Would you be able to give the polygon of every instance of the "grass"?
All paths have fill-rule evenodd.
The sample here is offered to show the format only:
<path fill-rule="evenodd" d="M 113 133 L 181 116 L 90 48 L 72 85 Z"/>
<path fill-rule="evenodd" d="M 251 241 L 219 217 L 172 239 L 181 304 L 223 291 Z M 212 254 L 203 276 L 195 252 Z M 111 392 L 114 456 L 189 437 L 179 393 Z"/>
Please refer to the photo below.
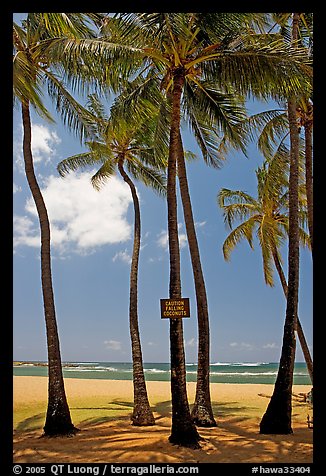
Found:
<path fill-rule="evenodd" d="M 69 406 L 72 420 L 75 426 L 85 423 L 91 424 L 100 423 L 120 418 L 125 418 L 131 416 L 133 405 L 132 400 L 122 401 L 118 399 L 109 400 L 111 398 L 104 396 L 96 396 L 92 397 L 86 397 L 74 398 L 69 400 Z M 47 407 L 46 402 L 41 403 L 23 404 L 14 406 L 13 425 L 15 431 L 22 432 L 36 430 L 42 430 L 44 425 Z M 169 415 L 171 405 L 171 401 L 163 401 L 159 398 L 151 400 L 151 407 L 153 411 L 163 416 Z"/>
<path fill-rule="evenodd" d="M 97 397 L 73 399 L 69 403 L 70 412 L 74 425 L 76 426 L 87 421 L 92 423 L 106 421 L 120 417 L 126 417 L 131 413 L 132 403 L 131 401 L 124 404 L 117 402 L 111 401 L 106 397 Z M 42 403 L 22 404 L 14 408 L 13 423 L 14 430 L 20 432 L 42 429 L 44 425 L 47 407 L 46 402 Z"/>

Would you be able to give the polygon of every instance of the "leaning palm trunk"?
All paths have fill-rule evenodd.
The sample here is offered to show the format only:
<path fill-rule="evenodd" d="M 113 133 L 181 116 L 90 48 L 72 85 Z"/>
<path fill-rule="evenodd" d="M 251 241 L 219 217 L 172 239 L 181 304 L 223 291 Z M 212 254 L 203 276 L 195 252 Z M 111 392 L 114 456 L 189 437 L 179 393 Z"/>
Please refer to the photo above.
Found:
<path fill-rule="evenodd" d="M 172 427 L 169 441 L 174 444 L 191 447 L 198 448 L 199 435 L 191 418 L 187 395 L 186 382 L 186 375 L 183 332 L 183 324 L 181 319 L 177 318 L 170 318 L 170 346 L 172 413 Z M 176 68 L 174 75 L 174 83 L 172 97 L 172 111 L 170 133 L 170 140 L 168 166 L 167 187 L 168 229 L 169 244 L 170 270 L 169 298 L 181 298 L 180 255 L 178 235 L 177 210 L 176 185 L 176 168 L 178 156 L 178 147 L 180 124 L 180 106 L 182 90 L 184 81 L 183 70 L 178 73 Z"/>
<path fill-rule="evenodd" d="M 191 415 L 194 422 L 197 426 L 206 427 L 214 427 L 216 425 L 211 404 L 210 391 L 210 344 L 209 323 L 208 308 L 205 283 L 202 270 L 199 250 L 194 222 L 188 184 L 181 136 L 179 132 L 178 176 L 186 227 L 195 285 L 197 308 L 198 330 L 198 355 L 197 376 L 196 393 L 194 405 Z"/>
<path fill-rule="evenodd" d="M 138 268 L 140 247 L 141 227 L 139 202 L 135 186 L 123 168 L 123 159 L 120 159 L 118 163 L 119 172 L 126 183 L 129 185 L 132 195 L 134 207 L 134 240 L 130 276 L 130 301 L 129 310 L 130 332 L 132 348 L 133 376 L 134 400 L 134 407 L 132 417 L 132 424 L 136 426 L 146 426 L 155 425 L 155 420 L 150 408 L 145 381 L 143 366 L 142 354 L 138 321 Z"/>
<path fill-rule="evenodd" d="M 298 315 L 297 317 L 297 326 L 296 330 L 307 367 L 311 382 L 313 385 L 313 362 L 310 353 L 301 324 Z M 283 269 L 276 251 L 274 249 L 273 255 L 274 263 L 279 275 L 285 297 L 287 299 L 288 288 L 286 280 Z"/>
<path fill-rule="evenodd" d="M 308 117 L 305 123 L 305 169 L 306 191 L 307 198 L 308 220 L 308 224 L 311 246 L 313 252 L 313 174 L 312 157 L 312 153 L 313 149 L 312 142 L 313 120 Z"/>
<path fill-rule="evenodd" d="M 65 392 L 60 351 L 59 339 L 56 321 L 51 271 L 50 238 L 50 226 L 47 212 L 43 197 L 35 176 L 31 146 L 31 123 L 28 103 L 22 103 L 22 116 L 24 133 L 23 142 L 23 151 L 26 177 L 37 209 L 40 224 L 41 240 L 41 269 L 43 300 L 44 306 L 46 328 L 48 359 L 48 403 L 46 419 L 44 430 L 44 435 L 49 436 L 72 434 L 76 432 L 77 430 L 72 423 Z"/>
<path fill-rule="evenodd" d="M 289 242 L 288 265 L 288 286 L 286 314 L 280 363 L 272 397 L 260 424 L 260 433 L 267 434 L 288 434 L 293 432 L 292 427 L 292 391 L 296 341 L 295 334 L 298 305 L 299 271 L 299 224 L 298 201 L 299 167 L 299 136 L 296 119 L 296 105 L 294 99 L 288 100 L 288 111 L 290 134 L 290 165 L 289 188 Z M 299 17 L 297 13 L 293 13 L 293 40 L 297 40 L 298 23 Z"/>

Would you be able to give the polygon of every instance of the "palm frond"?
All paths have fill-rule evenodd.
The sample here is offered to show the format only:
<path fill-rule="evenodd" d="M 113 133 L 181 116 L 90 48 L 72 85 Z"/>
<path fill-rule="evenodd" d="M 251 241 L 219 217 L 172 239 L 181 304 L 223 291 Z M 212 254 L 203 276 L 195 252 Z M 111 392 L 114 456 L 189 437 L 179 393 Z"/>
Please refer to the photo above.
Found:
<path fill-rule="evenodd" d="M 108 121 L 108 117 L 106 113 L 105 109 L 98 96 L 96 93 L 95 93 L 88 95 L 88 101 L 86 104 L 86 109 L 92 113 L 97 120 L 98 121 Z"/>
<path fill-rule="evenodd" d="M 61 177 L 63 177 L 70 172 L 73 172 L 80 169 L 88 168 L 94 165 L 98 165 L 99 161 L 98 156 L 91 151 L 86 152 L 72 156 L 61 161 L 59 163 L 57 166 L 57 169 Z"/>
<path fill-rule="evenodd" d="M 225 158 L 220 152 L 218 145 L 219 143 L 219 137 L 214 128 L 210 127 L 199 118 L 197 116 L 195 112 L 191 111 L 189 113 L 189 120 L 190 126 L 195 138 L 202 153 L 204 161 L 209 165 L 215 168 L 220 168 Z"/>
<path fill-rule="evenodd" d="M 54 122 L 54 120 L 44 105 L 42 99 L 43 97 L 41 85 L 43 78 L 41 72 L 33 67 L 27 59 L 23 52 L 20 51 L 15 54 L 13 64 L 13 92 L 15 97 L 22 103 L 30 103 L 35 109 L 39 115 L 50 122 Z"/>
<path fill-rule="evenodd" d="M 27 35 L 25 30 L 17 24 L 18 23 L 13 22 L 13 46 L 14 50 L 19 51 L 24 51 L 26 43 L 27 43 Z"/>
<path fill-rule="evenodd" d="M 218 89 L 215 85 L 206 81 L 201 81 L 193 79 L 186 82 L 183 103 L 189 116 L 195 113 L 198 121 L 206 122 L 207 126 L 215 129 L 219 131 L 221 135 L 223 134 L 230 145 L 245 152 L 246 141 L 243 134 L 239 134 L 239 130 L 237 126 L 245 117 L 245 109 L 241 98 L 237 97 L 233 94 L 227 94 Z"/>
<path fill-rule="evenodd" d="M 242 43 L 235 51 L 227 50 L 197 60 L 204 63 L 207 80 L 218 77 L 221 84 L 230 84 L 243 96 L 252 95 L 258 98 L 265 99 L 271 96 L 275 99 L 286 98 L 290 93 L 294 95 L 308 94 L 311 89 L 312 71 L 306 49 L 302 48 L 294 48 L 285 44 L 282 40 L 276 40 L 269 44 L 260 45 L 258 39 L 255 44 L 251 41 Z M 210 67 L 206 69 L 206 63 L 210 63 Z"/>
<path fill-rule="evenodd" d="M 272 287 L 274 286 L 274 270 L 272 250 L 273 249 L 272 244 L 274 241 L 275 236 L 273 232 L 275 231 L 275 227 L 271 227 L 267 224 L 265 219 L 265 223 L 261 223 L 257 230 L 257 234 L 260 245 L 262 255 L 263 263 L 263 269 L 264 277 L 266 284 Z"/>
<path fill-rule="evenodd" d="M 188 150 L 184 151 L 184 157 L 187 162 L 189 162 L 193 161 L 198 160 L 198 156 L 192 151 L 191 150 Z"/>
<path fill-rule="evenodd" d="M 261 167 L 258 167 L 256 171 L 257 183 L 258 201 L 264 204 L 270 204 L 271 207 L 280 209 L 284 192 L 288 187 L 289 161 L 288 149 L 281 144 L 272 158 L 264 161 Z"/>
<path fill-rule="evenodd" d="M 299 227 L 299 241 L 301 245 L 301 246 L 306 247 L 311 251 L 311 241 L 309 233 L 308 233 L 301 227 Z"/>
<path fill-rule="evenodd" d="M 165 196 L 167 191 L 166 186 L 167 182 L 165 173 L 161 171 L 155 169 L 144 164 L 136 158 L 132 160 L 127 161 L 127 167 L 130 172 L 136 180 L 138 180 L 143 183 L 147 186 L 153 189 L 158 195 Z"/>
<path fill-rule="evenodd" d="M 138 130 L 143 141 L 148 144 L 154 144 L 154 155 L 151 160 L 155 159 L 156 163 L 163 167 L 166 165 L 166 160 L 168 155 L 169 135 L 170 107 L 160 91 L 158 82 L 152 76 L 145 78 L 138 77 L 134 81 L 129 83 L 122 93 L 116 98 L 111 108 L 111 119 L 113 124 L 120 128 L 121 122 L 124 121 L 131 126 Z M 134 138 L 139 142 L 139 135 Z"/>
<path fill-rule="evenodd" d="M 81 142 L 87 137 L 90 137 L 94 136 L 94 116 L 77 101 L 73 97 L 59 79 L 53 74 L 47 71 L 45 76 L 48 88 L 48 93 L 52 100 L 58 113 L 61 117 L 64 124 L 65 124 L 77 135 L 78 135 Z"/>
<path fill-rule="evenodd" d="M 42 89 L 43 73 L 33 61 L 25 46 L 26 34 L 21 28 L 14 24 L 13 29 L 13 43 L 14 47 L 13 66 L 13 91 L 14 95 L 21 103 L 30 103 L 35 108 L 39 115 L 49 121 L 53 122 L 53 118 L 47 110 L 42 101 Z"/>
<path fill-rule="evenodd" d="M 167 101 L 163 101 L 160 105 L 157 113 L 157 117 L 155 123 L 155 128 L 153 138 L 153 142 L 155 145 L 155 154 L 157 157 L 159 163 L 160 161 L 163 165 L 167 163 L 169 147 L 169 141 L 170 119 L 170 107 Z"/>
<path fill-rule="evenodd" d="M 87 23 L 89 20 L 89 15 L 82 13 L 61 13 L 51 12 L 49 13 L 28 13 L 26 22 L 28 26 L 29 33 L 33 39 L 32 41 L 43 39 L 45 37 L 60 37 L 64 36 L 77 37 L 95 37 L 96 33 Z"/>
<path fill-rule="evenodd" d="M 274 220 L 266 216 L 264 216 L 261 221 L 260 225 L 257 230 L 257 235 L 260 245 L 263 261 L 263 269 L 265 281 L 268 286 L 274 286 L 274 270 L 273 253 L 273 249 L 279 249 L 284 237 L 279 228 L 276 224 Z"/>
<path fill-rule="evenodd" d="M 227 204 L 242 204 L 247 202 L 249 204 L 257 207 L 257 211 L 259 209 L 259 205 L 257 201 L 250 195 L 247 193 L 243 191 L 237 190 L 234 191 L 226 188 L 222 188 L 219 193 L 218 196 L 218 203 L 220 207 L 224 207 Z"/>
<path fill-rule="evenodd" d="M 51 58 L 51 64 L 53 68 L 62 66 L 65 74 L 63 79 L 72 84 L 81 91 L 90 86 L 99 91 L 103 91 L 103 84 L 110 88 L 114 92 L 118 92 L 124 79 L 137 70 L 142 63 L 144 55 L 143 51 L 131 46 L 118 44 L 107 41 L 105 38 L 84 39 L 74 38 L 60 38 L 54 40 L 41 42 L 35 48 L 35 52 L 41 57 L 43 56 Z"/>
<path fill-rule="evenodd" d="M 256 206 L 248 203 L 240 203 L 236 204 L 225 205 L 223 208 L 224 220 L 228 227 L 232 228 L 234 222 L 241 219 L 245 219 L 253 215 L 256 210 Z"/>
<path fill-rule="evenodd" d="M 276 143 L 286 135 L 288 124 L 286 112 L 284 109 L 274 109 L 260 112 L 247 117 L 237 124 L 238 129 L 241 134 L 248 137 L 248 140 L 253 141 L 258 138 L 258 147 L 265 157 L 272 155 L 272 151 Z"/>
<path fill-rule="evenodd" d="M 261 132 L 257 144 L 259 149 L 267 160 L 272 157 L 278 144 L 283 144 L 288 135 L 288 128 L 289 126 L 288 121 L 287 114 L 283 113 L 276 116 L 271 120 L 266 123 Z"/>
<path fill-rule="evenodd" d="M 248 194 L 244 192 L 240 191 L 233 191 L 229 189 L 222 188 L 218 194 L 217 199 L 218 204 L 223 211 L 224 222 L 226 223 L 228 227 L 232 229 L 233 225 L 236 220 L 244 220 L 249 217 L 255 217 L 259 220 L 260 211 L 258 202 L 252 197 Z"/>
<path fill-rule="evenodd" d="M 151 73 L 144 77 L 141 75 L 138 76 L 132 81 L 125 83 L 121 92 L 115 99 L 111 108 L 111 117 L 113 122 L 121 119 L 126 120 L 131 116 L 135 122 L 144 121 L 151 117 L 152 114 L 155 113 L 155 108 L 159 107 L 163 101 L 163 97 L 158 87 L 157 83 L 155 84 L 156 75 Z"/>
<path fill-rule="evenodd" d="M 222 248 L 225 261 L 229 261 L 231 253 L 239 242 L 245 238 L 248 242 L 249 246 L 253 249 L 253 231 L 257 225 L 255 217 L 250 217 L 247 221 L 243 222 L 234 229 L 231 232 L 227 237 L 223 244 L 223 248 Z"/>
<path fill-rule="evenodd" d="M 96 190 L 100 190 L 100 189 L 107 181 L 109 179 L 116 173 L 116 162 L 114 161 L 106 160 L 104 163 L 92 177 L 91 182 L 93 186 Z"/>
<path fill-rule="evenodd" d="M 238 38 L 240 32 L 241 34 L 245 28 L 254 24 L 261 27 L 265 24 L 265 19 L 262 14 L 248 13 L 238 13 L 234 12 L 230 13 L 225 13 L 221 12 L 215 13 L 208 12 L 204 13 L 195 13 L 197 20 L 197 24 L 201 29 L 200 39 L 209 45 L 219 40 L 227 42 L 228 45 L 233 39 Z"/>

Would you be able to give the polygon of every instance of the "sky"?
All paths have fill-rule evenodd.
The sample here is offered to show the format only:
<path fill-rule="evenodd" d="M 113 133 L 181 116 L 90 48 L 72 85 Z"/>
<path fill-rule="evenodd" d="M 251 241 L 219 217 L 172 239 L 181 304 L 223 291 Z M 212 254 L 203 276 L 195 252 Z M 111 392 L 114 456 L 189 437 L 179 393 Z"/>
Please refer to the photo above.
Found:
<path fill-rule="evenodd" d="M 131 354 L 128 316 L 129 296 L 129 278 L 133 233 L 133 207 L 129 188 L 118 176 L 114 176 L 98 192 L 90 185 L 91 169 L 69 174 L 64 178 L 60 177 L 56 168 L 58 163 L 65 158 L 86 150 L 75 136 L 61 124 L 46 96 L 44 101 L 56 120 L 55 124 L 47 122 L 32 112 L 32 147 L 37 177 L 47 206 L 51 225 L 52 245 L 52 271 L 56 312 L 63 361 L 88 362 L 92 361 L 131 362 Z M 232 252 L 230 263 L 223 260 L 222 245 L 229 231 L 224 224 L 222 212 L 217 205 L 216 195 L 222 187 L 241 190 L 256 196 L 256 181 L 255 170 L 263 161 L 255 145 L 250 146 L 248 158 L 239 153 L 231 153 L 221 169 L 213 169 L 204 164 L 198 148 L 188 130 L 183 130 L 184 147 L 198 154 L 198 160 L 187 164 L 188 179 L 208 299 L 211 345 L 211 362 L 277 362 L 280 358 L 286 303 L 276 272 L 274 288 L 268 287 L 264 282 L 260 249 L 256 240 L 253 252 L 245 241 Z M 24 173 L 22 150 L 22 128 L 20 108 L 13 111 L 13 228 L 14 232 L 13 251 L 13 360 L 47 360 L 45 327 L 40 274 L 40 241 L 37 215 Z M 142 235 L 139 269 L 138 298 L 139 324 L 144 362 L 169 362 L 169 321 L 160 317 L 160 299 L 168 298 L 169 282 L 169 257 L 167 245 L 167 201 L 136 182 L 141 207 Z M 191 317 L 183 319 L 186 362 L 197 362 L 197 318 L 193 278 L 181 203 L 179 199 L 178 208 L 179 236 L 181 251 L 182 296 L 190 298 Z M 312 353 L 312 259 L 309 251 L 300 249 L 299 316 L 308 344 Z M 270 105 L 250 103 L 249 108 L 251 112 L 268 109 Z M 296 361 L 303 361 L 302 351 L 297 343 Z M 284 268 L 287 273 L 287 250 L 283 249 Z"/>

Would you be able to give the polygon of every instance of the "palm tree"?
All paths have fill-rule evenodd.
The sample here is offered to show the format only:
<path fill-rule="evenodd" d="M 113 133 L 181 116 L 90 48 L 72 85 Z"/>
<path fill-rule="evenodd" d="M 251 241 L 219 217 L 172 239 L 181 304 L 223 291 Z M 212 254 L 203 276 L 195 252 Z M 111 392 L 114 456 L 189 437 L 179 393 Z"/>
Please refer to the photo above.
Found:
<path fill-rule="evenodd" d="M 156 82 L 168 96 L 171 105 L 170 140 L 168 167 L 168 192 L 167 196 L 170 261 L 170 298 L 181 297 L 180 261 L 178 238 L 175 180 L 175 175 L 177 168 L 182 100 L 186 97 L 187 86 L 192 85 L 191 91 L 195 94 L 203 91 L 206 98 L 210 98 L 205 89 L 205 82 L 222 85 L 224 92 L 246 96 L 250 93 L 261 97 L 285 95 L 289 90 L 297 92 L 309 87 L 309 72 L 306 66 L 306 52 L 286 45 L 274 36 L 243 35 L 244 28 L 254 18 L 262 19 L 261 15 L 252 14 L 196 13 L 133 13 L 129 14 L 117 14 L 116 18 L 104 17 L 101 26 L 101 38 L 92 43 L 90 51 L 96 53 L 97 67 L 89 70 L 84 68 L 88 58 L 81 47 L 77 49 L 68 43 L 64 47 L 65 53 L 83 75 L 93 79 L 102 66 L 102 76 L 114 90 L 118 82 L 124 87 L 125 74 L 137 76 L 137 88 L 130 94 L 133 102 Z M 172 429 L 170 441 L 182 445 L 198 445 L 199 436 L 192 423 L 187 400 L 182 325 L 181 321 L 170 320 L 172 416 Z M 199 141 L 206 134 L 200 124 L 192 123 Z M 64 50 L 59 46 L 57 51 L 58 59 Z M 117 68 L 109 68 L 113 61 Z"/>
<path fill-rule="evenodd" d="M 216 425 L 212 409 L 209 384 L 210 380 L 210 346 L 209 323 L 208 307 L 205 282 L 201 264 L 200 253 L 196 233 L 188 184 L 181 134 L 179 136 L 179 151 L 177 163 L 178 169 L 178 177 L 187 235 L 192 265 L 196 295 L 198 323 L 198 352 L 197 375 L 197 380 L 195 400 L 191 415 L 193 420 L 197 426 L 201 426 L 212 427 Z"/>
<path fill-rule="evenodd" d="M 289 230 L 288 207 L 288 181 L 287 177 L 288 167 L 288 156 L 287 151 L 283 154 L 283 150 L 279 150 L 272 160 L 263 164 L 256 172 L 258 195 L 257 199 L 242 191 L 233 191 L 225 188 L 221 189 L 218 195 L 218 203 L 223 210 L 224 220 L 232 230 L 235 220 L 243 220 L 227 237 L 223 245 L 223 253 L 226 260 L 230 260 L 230 254 L 238 243 L 243 239 L 247 240 L 251 248 L 253 248 L 253 233 L 256 232 L 262 252 L 264 277 L 267 285 L 274 286 L 272 261 L 277 270 L 284 294 L 287 299 L 288 287 L 282 265 L 282 258 L 278 249 L 284 242 Z M 304 229 L 307 216 L 307 204 L 303 183 L 300 188 L 300 241 L 303 246 L 310 246 L 310 240 Z M 297 318 L 297 332 L 310 377 L 313 382 L 313 365 L 310 353 L 299 318 Z"/>
<path fill-rule="evenodd" d="M 301 103 L 297 109 L 300 119 L 300 124 L 304 127 L 305 141 L 305 174 L 308 214 L 308 225 L 312 251 L 313 249 L 313 144 L 312 146 L 313 138 L 313 108 L 312 95 L 309 98 L 305 97 L 300 101 Z M 303 43 L 308 36 L 309 52 L 312 57 L 313 46 L 312 23 L 312 14 L 300 14 L 300 20 L 301 30 L 300 28 L 301 36 L 301 43 Z M 306 35 L 304 35 L 304 31 L 306 31 Z"/>
<path fill-rule="evenodd" d="M 201 264 L 199 249 L 192 209 L 187 177 L 185 159 L 192 159 L 196 156 L 188 150 L 184 153 L 181 133 L 179 133 L 178 144 L 178 169 L 177 174 L 180 186 L 181 197 L 191 258 L 196 293 L 198 324 L 199 331 L 197 379 L 195 402 L 191 414 L 196 425 L 210 427 L 217 425 L 213 415 L 211 404 L 209 384 L 209 371 L 210 367 L 209 354 L 209 331 L 208 308 L 204 277 Z M 219 140 L 215 127 L 224 130 L 230 141 L 235 140 L 231 135 L 233 125 L 243 118 L 244 112 L 239 104 L 240 99 L 232 95 L 223 93 L 207 81 L 199 85 L 205 87 L 205 93 L 201 90 L 192 89 L 191 84 L 186 87 L 187 97 L 184 101 L 183 106 L 205 160 L 211 166 L 218 167 L 222 159 L 220 155 L 216 153 Z M 166 140 L 162 131 L 166 131 L 168 127 L 167 121 L 171 114 L 171 109 L 159 90 L 153 84 L 143 92 L 142 101 L 138 97 L 136 110 L 134 102 L 129 100 L 139 86 L 138 80 L 128 85 L 127 92 L 123 95 L 123 100 L 119 110 L 115 104 L 110 111 L 118 120 L 126 114 L 130 114 L 130 108 L 141 118 L 149 104 L 155 104 L 159 111 L 156 139 L 157 148 L 161 142 L 165 146 Z M 214 112 L 214 121 L 207 120 L 207 113 L 209 109 Z M 172 99 L 169 91 L 167 99 Z"/>
<path fill-rule="evenodd" d="M 298 99 L 297 104 L 297 117 L 299 130 L 304 127 L 305 149 L 305 154 L 306 160 L 305 167 L 306 173 L 305 177 L 306 185 L 308 216 L 308 225 L 311 243 L 311 248 L 313 251 L 313 180 L 312 159 L 313 153 L 312 142 L 313 120 L 313 109 L 312 94 Z M 307 46 L 309 55 L 312 59 L 313 53 L 313 13 L 298 13 L 298 30 L 297 39 L 302 46 Z M 279 25 L 281 33 L 284 37 L 291 37 L 290 25 L 289 20 L 292 17 L 290 13 L 272 14 L 276 26 Z"/>
<path fill-rule="evenodd" d="M 42 288 L 47 341 L 49 382 L 48 387 L 48 403 L 44 431 L 44 435 L 49 436 L 72 434 L 77 431 L 72 422 L 65 392 L 61 361 L 60 348 L 55 309 L 51 267 L 50 226 L 46 205 L 35 175 L 31 144 L 32 130 L 29 106 L 33 106 L 40 115 L 51 121 L 51 116 L 43 105 L 41 97 L 41 87 L 47 83 L 50 96 L 57 101 L 57 108 L 68 122 L 73 123 L 80 110 L 79 106 L 56 75 L 52 69 L 51 46 L 67 38 L 71 41 L 79 35 L 90 36 L 90 32 L 84 23 L 85 19 L 82 14 L 60 13 L 29 13 L 21 28 L 17 24 L 13 23 L 13 45 L 14 49 L 13 66 L 13 84 L 14 96 L 21 104 L 23 128 L 23 153 L 26 177 L 35 203 L 39 219 L 41 236 L 41 270 Z M 82 122 L 78 128 L 82 132 L 85 124 Z M 42 50 L 45 44 L 47 48 L 47 55 Z"/>
<path fill-rule="evenodd" d="M 305 147 L 305 182 L 307 199 L 308 217 L 308 225 L 312 251 L 313 249 L 313 147 L 312 143 L 313 135 L 313 106 L 312 101 L 304 98 L 300 102 L 296 109 L 300 127 L 304 127 Z"/>
<path fill-rule="evenodd" d="M 292 395 L 293 373 L 295 357 L 295 332 L 297 316 L 299 280 L 299 217 L 298 202 L 299 180 L 299 135 L 297 121 L 296 110 L 297 102 L 295 96 L 291 94 L 288 101 L 288 113 L 290 136 L 290 163 L 289 186 L 289 242 L 288 265 L 288 282 L 286 315 L 284 327 L 283 340 L 280 362 L 273 393 L 265 413 L 260 423 L 260 433 L 265 434 L 288 434 L 293 432 L 291 423 L 292 417 Z M 299 14 L 294 12 L 292 20 L 292 39 L 297 44 L 298 32 Z"/>
<path fill-rule="evenodd" d="M 97 189 L 118 170 L 122 178 L 129 186 L 132 196 L 134 208 L 134 236 L 130 275 L 129 322 L 132 352 L 133 372 L 134 405 L 132 417 L 133 425 L 142 426 L 155 425 L 155 420 L 149 405 L 143 367 L 141 344 L 138 321 L 138 270 L 141 239 L 141 222 L 139 201 L 136 188 L 125 168 L 138 180 L 151 187 L 160 194 L 165 194 L 165 187 L 164 176 L 157 167 L 164 165 L 156 159 L 156 168 L 154 167 L 156 155 L 154 151 L 153 133 L 156 129 L 152 127 L 154 120 L 154 110 L 151 111 L 152 116 L 143 117 L 143 122 L 129 120 L 129 123 L 121 121 L 116 125 L 106 116 L 104 109 L 96 95 L 90 95 L 88 109 L 93 116 L 94 129 L 96 133 L 96 139 L 84 142 L 89 151 L 65 159 L 58 164 L 58 171 L 62 177 L 68 172 L 81 167 L 96 165 L 100 167 L 91 179 L 93 186 Z"/>

